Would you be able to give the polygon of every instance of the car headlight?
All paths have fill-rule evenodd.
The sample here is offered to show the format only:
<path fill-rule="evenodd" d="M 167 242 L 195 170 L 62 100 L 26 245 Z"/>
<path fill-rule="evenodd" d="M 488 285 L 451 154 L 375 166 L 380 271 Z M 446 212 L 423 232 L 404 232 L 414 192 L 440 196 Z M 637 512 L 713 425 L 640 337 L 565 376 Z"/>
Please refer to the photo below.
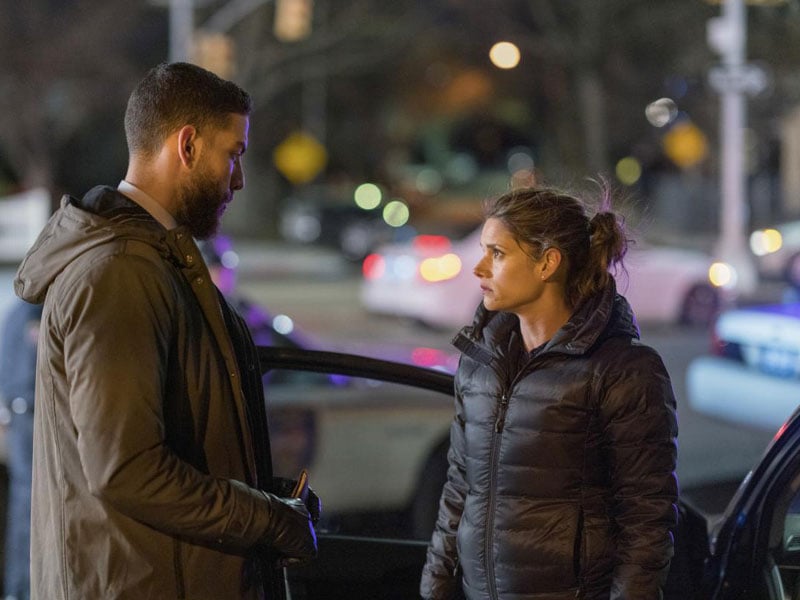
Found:
<path fill-rule="evenodd" d="M 782 235 L 777 229 L 761 229 L 753 232 L 750 237 L 750 247 L 752 252 L 757 256 L 764 256 L 778 251 L 782 246 Z"/>
<path fill-rule="evenodd" d="M 729 288 L 734 288 L 738 280 L 738 276 L 734 267 L 728 263 L 722 262 L 714 262 L 710 267 L 708 271 L 708 278 L 711 284 L 716 287 Z"/>
<path fill-rule="evenodd" d="M 442 256 L 426 258 L 420 263 L 419 270 L 419 274 L 425 281 L 432 282 L 436 282 L 448 280 L 454 278 L 460 273 L 462 266 L 461 260 L 455 253 L 449 253 Z"/>

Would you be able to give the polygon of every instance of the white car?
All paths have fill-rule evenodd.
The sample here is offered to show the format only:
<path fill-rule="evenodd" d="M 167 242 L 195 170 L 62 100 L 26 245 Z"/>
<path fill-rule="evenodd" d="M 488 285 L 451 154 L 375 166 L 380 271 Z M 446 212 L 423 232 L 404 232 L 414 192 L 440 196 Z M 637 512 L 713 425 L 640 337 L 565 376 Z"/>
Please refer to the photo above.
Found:
<path fill-rule="evenodd" d="M 481 257 L 480 228 L 458 241 L 452 241 L 445 236 L 418 235 L 411 243 L 386 245 L 366 257 L 363 263 L 363 278 L 360 295 L 363 306 L 371 312 L 404 316 L 433 327 L 456 328 L 469 323 L 482 298 L 478 283 L 472 271 Z M 626 272 L 617 276 L 618 288 L 629 300 L 639 321 L 708 325 L 723 307 L 732 302 L 735 296 L 735 274 L 725 280 L 725 285 L 714 285 L 709 276 L 713 261 L 707 254 L 691 249 L 636 244 L 632 246 L 625 260 Z M 720 270 L 731 269 L 717 262 Z"/>
<path fill-rule="evenodd" d="M 729 310 L 721 314 L 713 329 L 713 354 L 694 359 L 687 370 L 687 392 L 690 405 L 697 412 L 740 425 L 775 431 L 786 421 L 800 404 L 800 303 L 786 303 Z"/>

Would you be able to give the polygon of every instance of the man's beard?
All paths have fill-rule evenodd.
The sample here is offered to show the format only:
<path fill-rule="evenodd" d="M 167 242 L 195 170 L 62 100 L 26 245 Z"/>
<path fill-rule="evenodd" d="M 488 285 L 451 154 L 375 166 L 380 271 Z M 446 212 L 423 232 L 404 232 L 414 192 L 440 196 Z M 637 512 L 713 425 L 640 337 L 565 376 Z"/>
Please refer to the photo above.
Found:
<path fill-rule="evenodd" d="M 199 239 L 206 239 L 214 235 L 218 231 L 223 206 L 229 201 L 230 193 L 220 194 L 217 183 L 206 173 L 202 172 L 180 192 L 176 220 L 179 224 L 187 227 L 194 238 Z"/>

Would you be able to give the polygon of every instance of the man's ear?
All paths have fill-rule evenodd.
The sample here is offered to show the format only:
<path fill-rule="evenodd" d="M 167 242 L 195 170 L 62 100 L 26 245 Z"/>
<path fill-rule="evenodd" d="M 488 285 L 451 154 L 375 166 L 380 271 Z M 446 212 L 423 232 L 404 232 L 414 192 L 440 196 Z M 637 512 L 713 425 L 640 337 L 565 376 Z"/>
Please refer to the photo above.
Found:
<path fill-rule="evenodd" d="M 178 132 L 177 138 L 178 148 L 178 155 L 183 165 L 188 168 L 192 168 L 196 162 L 198 149 L 197 146 L 197 130 L 192 125 L 184 125 Z"/>

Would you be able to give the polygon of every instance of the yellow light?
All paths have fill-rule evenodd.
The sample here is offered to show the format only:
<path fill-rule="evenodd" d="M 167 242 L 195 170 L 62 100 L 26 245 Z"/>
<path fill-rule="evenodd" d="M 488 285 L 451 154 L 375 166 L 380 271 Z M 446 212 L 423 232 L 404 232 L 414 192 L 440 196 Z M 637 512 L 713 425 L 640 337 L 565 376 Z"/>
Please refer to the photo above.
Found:
<path fill-rule="evenodd" d="M 708 153 L 708 142 L 704 132 L 691 122 L 683 122 L 675 125 L 664 135 L 662 141 L 665 153 L 677 165 L 682 168 L 690 168 L 705 159 Z"/>
<path fill-rule="evenodd" d="M 389 225 L 393 227 L 401 227 L 407 223 L 410 213 L 408 206 L 401 200 L 393 200 L 384 207 L 383 214 L 384 221 Z"/>
<path fill-rule="evenodd" d="M 379 206 L 382 198 L 382 194 L 380 189 L 377 185 L 370 183 L 363 183 L 357 187 L 354 193 L 354 200 L 357 206 L 365 210 L 371 210 Z"/>
<path fill-rule="evenodd" d="M 782 247 L 782 235 L 775 229 L 766 229 L 753 232 L 750 237 L 750 246 L 753 253 L 757 256 L 762 256 L 776 252 Z"/>
<path fill-rule="evenodd" d="M 716 262 L 711 265 L 708 274 L 709 280 L 715 287 L 730 287 L 736 283 L 736 274 L 733 268 L 729 264 L 722 262 Z"/>
<path fill-rule="evenodd" d="M 425 281 L 434 282 L 442 281 L 454 278 L 461 270 L 462 262 L 456 254 L 450 253 L 439 257 L 434 257 L 428 258 L 422 261 L 419 268 L 420 275 Z"/>
<path fill-rule="evenodd" d="M 295 131 L 287 136 L 273 151 L 273 161 L 278 171 L 291 182 L 298 185 L 310 182 L 326 167 L 328 155 L 325 147 L 311 135 L 303 131 Z"/>
<path fill-rule="evenodd" d="M 616 175 L 619 181 L 628 186 L 635 184 L 640 179 L 642 170 L 639 162 L 636 158 L 628 156 L 619 160 L 616 166 Z"/>
<path fill-rule="evenodd" d="M 515 44 L 505 41 L 494 44 L 490 50 L 489 55 L 491 62 L 497 67 L 503 69 L 510 69 L 514 68 L 519 64 L 521 55 L 519 49 Z"/>

